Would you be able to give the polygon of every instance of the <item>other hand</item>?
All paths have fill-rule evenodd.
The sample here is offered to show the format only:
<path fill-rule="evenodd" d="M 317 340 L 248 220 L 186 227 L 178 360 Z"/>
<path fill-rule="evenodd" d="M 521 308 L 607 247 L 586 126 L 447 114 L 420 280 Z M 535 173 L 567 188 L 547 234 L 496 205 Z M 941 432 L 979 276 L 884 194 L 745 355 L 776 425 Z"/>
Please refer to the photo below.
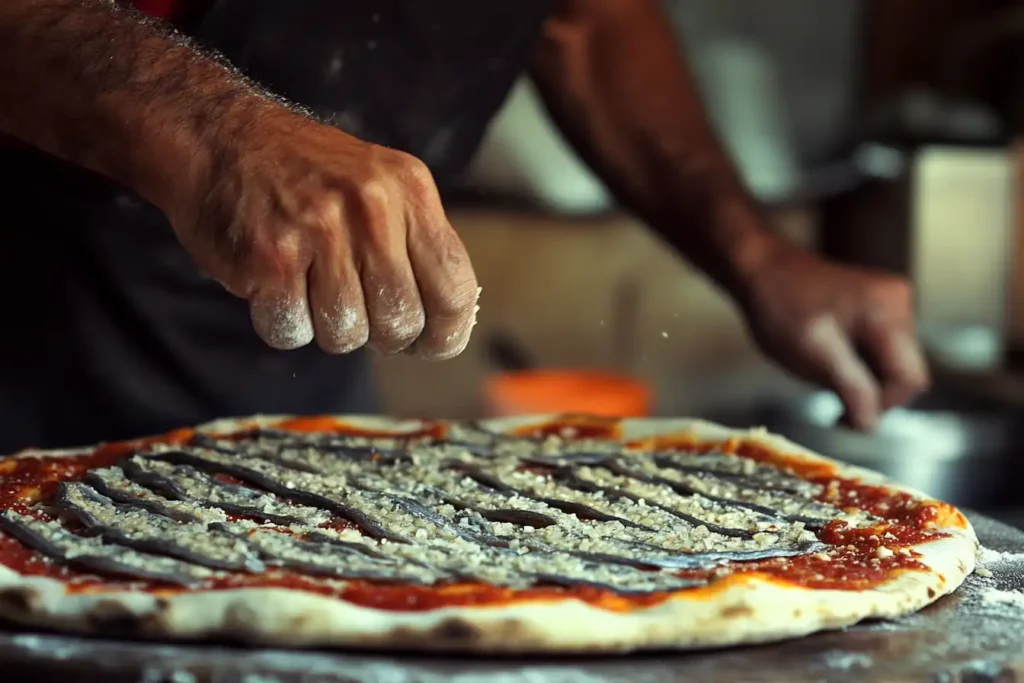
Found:
<path fill-rule="evenodd" d="M 801 377 L 834 390 L 845 404 L 845 424 L 863 430 L 871 430 L 885 410 L 908 402 L 929 386 L 930 378 L 924 357 L 916 338 L 911 288 L 904 279 L 873 271 L 828 263 L 812 254 L 787 245 L 777 248 L 774 255 L 763 262 L 749 279 L 742 302 L 753 336 L 764 351 L 787 369 Z"/>
<path fill-rule="evenodd" d="M 466 348 L 475 319 L 478 287 L 468 254 L 446 218 L 434 180 L 424 164 L 408 154 L 361 141 L 341 131 L 284 110 L 266 115 L 231 139 L 216 141 L 214 170 L 201 175 L 167 212 L 179 240 L 203 270 L 234 294 L 248 300 L 255 331 L 274 349 L 295 349 L 315 340 L 325 351 L 345 354 L 367 344 L 383 353 L 406 352 L 431 359 L 451 358 Z"/>

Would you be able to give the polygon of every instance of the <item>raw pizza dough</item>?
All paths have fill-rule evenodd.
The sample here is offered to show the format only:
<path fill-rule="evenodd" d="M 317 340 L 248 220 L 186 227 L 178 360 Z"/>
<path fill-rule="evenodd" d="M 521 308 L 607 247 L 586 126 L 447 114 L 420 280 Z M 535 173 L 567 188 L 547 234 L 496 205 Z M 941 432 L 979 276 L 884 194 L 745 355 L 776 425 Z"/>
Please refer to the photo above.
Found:
<path fill-rule="evenodd" d="M 445 425 L 447 445 L 435 447 L 437 423 L 353 417 L 299 419 L 263 416 L 226 420 L 132 444 L 58 452 L 26 451 L 0 463 L 0 617 L 26 624 L 84 633 L 133 634 L 152 639 L 232 639 L 254 644 L 471 652 L 618 652 L 651 648 L 690 649 L 772 641 L 914 612 L 956 589 L 974 569 L 978 543 L 971 525 L 958 510 L 864 470 L 837 463 L 762 430 L 739 431 L 698 420 L 616 420 L 613 440 L 587 432 L 595 425 L 608 431 L 607 420 L 545 416 Z M 65 483 L 35 487 L 41 477 Z"/>

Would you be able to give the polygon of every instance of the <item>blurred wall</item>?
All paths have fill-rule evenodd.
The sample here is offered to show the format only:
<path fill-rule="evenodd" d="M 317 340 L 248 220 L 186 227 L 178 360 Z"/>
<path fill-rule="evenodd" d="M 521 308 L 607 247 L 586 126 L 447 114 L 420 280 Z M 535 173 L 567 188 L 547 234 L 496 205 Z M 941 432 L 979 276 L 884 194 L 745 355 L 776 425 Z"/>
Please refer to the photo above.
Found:
<path fill-rule="evenodd" d="M 859 0 L 772 0 L 763 3 L 746 0 L 666 0 L 665 4 L 682 36 L 689 54 L 695 58 L 698 79 L 702 79 L 705 93 L 710 93 L 721 85 L 709 80 L 713 69 L 700 58 L 722 43 L 746 43 L 754 46 L 770 65 L 777 78 L 787 131 L 793 142 L 796 157 L 807 167 L 824 161 L 842 143 L 856 91 L 860 40 L 864 3 Z"/>

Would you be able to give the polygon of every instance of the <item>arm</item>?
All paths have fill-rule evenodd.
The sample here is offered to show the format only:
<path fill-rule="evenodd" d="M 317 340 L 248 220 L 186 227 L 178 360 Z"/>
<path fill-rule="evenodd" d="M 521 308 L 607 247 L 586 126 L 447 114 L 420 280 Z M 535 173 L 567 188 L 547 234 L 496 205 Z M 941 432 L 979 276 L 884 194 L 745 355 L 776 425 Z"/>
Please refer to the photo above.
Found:
<path fill-rule="evenodd" d="M 182 179 L 209 175 L 219 161 L 208 140 L 229 140 L 243 126 L 274 104 L 228 67 L 203 54 L 160 24 L 107 0 L 4 0 L 0 5 L 0 131 L 34 146 L 123 183 L 166 211 L 173 202 L 170 189 L 182 186 Z"/>
<path fill-rule="evenodd" d="M 912 301 L 908 284 L 900 278 L 829 264 L 771 234 L 718 142 L 705 115 L 693 80 L 681 60 L 673 33 L 656 0 L 558 0 L 538 49 L 532 73 L 552 116 L 583 157 L 601 175 L 618 199 L 734 296 L 745 314 L 750 330 L 762 349 L 794 374 L 836 390 L 846 405 L 848 423 L 868 429 L 885 409 L 906 402 L 928 385 L 928 372 L 915 338 Z"/>
<path fill-rule="evenodd" d="M 327 352 L 345 353 L 368 343 L 384 353 L 404 351 L 434 359 L 449 358 L 465 349 L 474 320 L 478 291 L 467 253 L 446 219 L 430 170 L 408 154 L 366 143 L 277 103 L 227 66 L 202 53 L 157 22 L 151 22 L 109 0 L 0 0 L 0 132 L 121 182 L 165 212 L 180 242 L 204 272 L 249 302 L 254 327 L 269 345 L 286 350 L 317 341 Z"/>
<path fill-rule="evenodd" d="M 667 241 L 733 294 L 776 246 L 777 240 L 765 229 L 755 203 L 750 199 L 706 118 L 695 83 L 682 61 L 671 28 L 655 0 L 559 0 L 536 52 L 531 74 L 551 115 L 581 156 L 600 174 L 620 203 L 658 231 Z"/>

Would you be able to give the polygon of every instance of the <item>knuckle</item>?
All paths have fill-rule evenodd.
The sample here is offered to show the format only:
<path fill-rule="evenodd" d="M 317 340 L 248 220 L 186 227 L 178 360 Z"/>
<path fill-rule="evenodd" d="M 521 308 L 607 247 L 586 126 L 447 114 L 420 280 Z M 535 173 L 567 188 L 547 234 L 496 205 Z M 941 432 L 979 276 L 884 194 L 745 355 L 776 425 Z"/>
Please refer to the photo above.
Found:
<path fill-rule="evenodd" d="M 436 314 L 446 318 L 463 317 L 472 314 L 477 303 L 478 293 L 477 280 L 473 278 L 468 280 L 461 280 L 450 283 L 441 293 L 438 299 Z"/>
<path fill-rule="evenodd" d="M 302 241 L 299 235 L 294 231 L 283 231 L 256 241 L 250 246 L 248 259 L 245 265 L 245 269 L 254 275 L 287 273 L 296 269 L 300 260 L 302 249 Z"/>
<path fill-rule="evenodd" d="M 886 277 L 878 282 L 875 291 L 876 296 L 892 304 L 902 306 L 909 305 L 912 299 L 912 288 L 908 280 L 898 277 Z"/>
<path fill-rule="evenodd" d="M 329 312 L 322 310 L 319 315 L 320 321 L 319 327 L 323 332 L 317 335 L 317 341 L 324 350 L 333 353 L 346 353 L 356 350 L 367 343 L 369 336 L 369 329 L 366 317 L 359 309 L 346 307 Z"/>
<path fill-rule="evenodd" d="M 329 235 L 333 235 L 341 224 L 343 208 L 340 198 L 331 193 L 325 192 L 309 200 L 305 213 L 305 224 L 322 233 Z"/>
<path fill-rule="evenodd" d="M 379 176 L 375 176 L 363 180 L 357 187 L 355 211 L 353 215 L 354 221 L 349 227 L 357 232 L 360 238 L 368 241 L 368 245 L 371 250 L 386 250 L 391 242 L 392 222 L 389 218 L 392 208 L 389 198 L 389 180 Z"/>
<path fill-rule="evenodd" d="M 379 217 L 387 214 L 389 204 L 389 194 L 386 178 L 380 175 L 374 175 L 363 180 L 358 187 L 358 198 L 366 213 L 371 217 Z"/>
<path fill-rule="evenodd" d="M 793 324 L 796 331 L 795 339 L 798 347 L 807 351 L 824 352 L 837 344 L 841 339 L 841 331 L 835 318 L 829 315 L 823 315 L 800 320 Z"/>
<path fill-rule="evenodd" d="M 210 243 L 213 253 L 214 260 L 224 260 L 231 264 L 244 264 L 253 258 L 253 241 L 248 221 L 243 220 L 239 215 L 235 215 L 225 224 L 221 227 L 216 226 L 204 234 L 209 234 Z M 182 236 L 184 244 L 190 243 L 203 244 L 203 230 L 195 228 Z M 205 249 L 200 249 L 200 254 L 206 256 Z"/>
<path fill-rule="evenodd" d="M 419 298 L 411 292 L 415 290 L 401 290 L 396 294 L 389 295 L 388 287 L 380 287 L 374 301 L 370 305 L 373 312 L 371 338 L 375 346 L 388 351 L 400 351 L 407 347 L 421 335 L 426 325 L 426 316 Z"/>
<path fill-rule="evenodd" d="M 433 175 L 428 166 L 418 158 L 410 155 L 403 155 L 399 168 L 399 176 L 410 191 L 417 195 L 424 196 L 431 195 L 436 192 L 436 186 Z"/>
<path fill-rule="evenodd" d="M 375 322 L 375 328 L 371 336 L 374 346 L 382 351 L 390 353 L 397 353 L 403 351 L 415 342 L 423 332 L 425 325 L 425 319 L 423 315 L 408 314 L 401 316 L 385 318 Z"/>

